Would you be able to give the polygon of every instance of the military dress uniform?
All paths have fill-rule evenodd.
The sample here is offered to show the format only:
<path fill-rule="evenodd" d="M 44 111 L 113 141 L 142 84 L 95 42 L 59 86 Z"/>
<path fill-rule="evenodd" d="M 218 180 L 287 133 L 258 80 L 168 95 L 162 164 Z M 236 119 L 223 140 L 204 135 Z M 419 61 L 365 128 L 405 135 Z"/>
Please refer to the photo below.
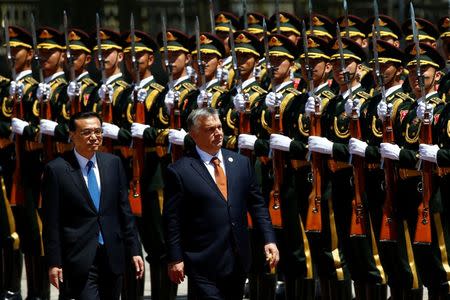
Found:
<path fill-rule="evenodd" d="M 449 91 L 450 93 L 450 73 L 449 60 L 448 62 L 449 57 L 447 57 L 446 67 L 443 71 L 444 75 L 441 79 L 439 83 L 439 87 L 438 91 L 440 96 L 444 101 L 448 102 L 450 96 Z M 440 38 L 443 42 L 443 47 L 448 49 L 450 41 L 450 19 L 447 15 L 447 17 L 442 17 L 438 22 L 438 27 L 440 34 Z M 446 52 L 444 49 L 444 53 L 450 53 L 448 50 Z"/>

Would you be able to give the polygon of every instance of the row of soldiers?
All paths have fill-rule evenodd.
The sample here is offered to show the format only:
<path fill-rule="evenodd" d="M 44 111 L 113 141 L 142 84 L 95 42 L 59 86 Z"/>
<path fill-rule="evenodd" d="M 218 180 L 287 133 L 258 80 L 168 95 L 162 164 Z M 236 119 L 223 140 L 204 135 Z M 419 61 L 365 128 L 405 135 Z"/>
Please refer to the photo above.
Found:
<path fill-rule="evenodd" d="M 38 27 L 34 46 L 33 33 L 16 26 L 8 26 L 8 46 L 12 55 L 13 79 L 1 78 L 0 151 L 2 198 L 0 205 L 0 245 L 2 249 L 2 298 L 19 300 L 23 254 L 26 268 L 28 299 L 49 299 L 49 289 L 41 231 L 45 216 L 41 216 L 40 179 L 43 165 L 50 159 L 71 149 L 67 124 L 71 114 L 78 111 L 97 111 L 103 116 L 104 150 L 118 154 L 122 159 L 130 179 L 130 200 L 150 267 L 152 299 L 175 299 L 177 288 L 168 278 L 161 218 L 164 196 L 163 176 L 165 167 L 183 151 L 192 151 L 193 143 L 186 131 L 186 118 L 193 109 L 207 105 L 219 110 L 225 136 L 224 147 L 243 153 L 252 159 L 276 230 L 281 259 L 278 270 L 268 270 L 263 254 L 255 249 L 250 277 L 250 299 L 275 299 L 277 279 L 284 280 L 286 299 L 351 299 L 353 282 L 356 299 L 385 299 L 388 285 L 393 299 L 422 299 L 424 285 L 428 288 L 430 299 L 444 299 L 450 295 L 450 269 L 447 252 L 449 241 L 448 221 L 449 177 L 450 107 L 445 101 L 450 83 L 445 70 L 446 62 L 437 49 L 439 40 L 448 59 L 450 50 L 450 18 L 440 19 L 439 30 L 429 21 L 418 18 L 401 27 L 389 16 L 372 17 L 365 21 L 351 15 L 337 19 L 337 29 L 329 18 L 316 14 L 301 21 L 292 14 L 281 12 L 269 18 L 257 13 L 248 13 L 244 23 L 227 11 L 215 15 L 215 34 L 203 31 L 191 37 L 176 29 L 163 30 L 155 40 L 143 31 L 135 30 L 121 34 L 102 27 L 91 36 L 78 29 L 68 29 L 67 40 L 57 29 Z M 143 282 L 135 282 L 131 269 L 125 279 L 123 299 L 135 299 L 143 295 Z M 160 85 L 151 73 L 157 52 L 161 53 L 169 78 L 167 86 Z M 416 239 L 418 217 L 431 227 L 430 239 Z M 93 57 L 103 74 L 101 82 L 95 82 L 87 71 Z M 43 77 L 39 82 L 33 77 L 32 64 L 36 51 Z M 400 49 L 402 34 L 408 43 L 414 39 L 412 23 L 419 32 L 415 35 L 420 42 Z M 259 232 L 254 232 L 249 219 L 253 248 L 261 250 Z M 123 63 L 133 83 L 126 81 L 121 69 Z M 425 142 L 421 135 L 430 129 L 430 140 Z M 71 70 L 67 70 L 68 48 L 71 56 Z M 428 169 L 435 170 L 429 178 L 424 175 Z M 422 200 L 428 190 L 429 201 Z M 424 166 L 417 171 L 418 161 Z"/>

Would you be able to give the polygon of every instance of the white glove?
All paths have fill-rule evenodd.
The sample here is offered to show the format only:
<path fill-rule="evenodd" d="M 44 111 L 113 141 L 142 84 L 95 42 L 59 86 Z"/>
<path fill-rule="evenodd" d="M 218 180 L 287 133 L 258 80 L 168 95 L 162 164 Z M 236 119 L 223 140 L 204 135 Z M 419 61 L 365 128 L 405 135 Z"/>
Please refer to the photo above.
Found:
<path fill-rule="evenodd" d="M 48 99 L 50 94 L 50 85 L 46 83 L 39 83 L 38 88 L 36 94 L 36 95 L 40 102 L 41 101 L 45 99 Z"/>
<path fill-rule="evenodd" d="M 271 134 L 270 137 L 270 148 L 277 150 L 286 151 L 284 152 L 289 152 L 290 146 L 292 139 L 286 136 L 279 134 Z"/>
<path fill-rule="evenodd" d="M 429 120 L 432 120 L 433 118 L 433 106 L 430 104 L 426 105 L 424 101 L 420 101 L 416 109 L 416 114 L 419 119 L 423 121 L 425 116 L 426 109 L 428 109 L 429 113 Z"/>
<path fill-rule="evenodd" d="M 332 154 L 333 144 L 333 142 L 329 141 L 327 138 L 314 136 L 309 136 L 308 141 L 309 150 L 313 152 L 316 152 L 324 154 Z"/>
<path fill-rule="evenodd" d="M 98 94 L 101 100 L 104 101 L 109 100 L 107 101 L 111 102 L 111 98 L 114 92 L 112 85 L 110 85 L 102 84 L 98 91 Z"/>
<path fill-rule="evenodd" d="M 388 105 L 391 109 L 392 105 L 391 103 L 388 104 L 384 101 L 380 101 L 378 105 L 377 106 L 377 114 L 379 119 L 383 121 L 384 121 L 385 118 L 387 114 L 388 107 Z"/>
<path fill-rule="evenodd" d="M 421 160 L 423 160 L 428 161 L 433 163 L 437 163 L 437 153 L 440 149 L 438 145 L 432 145 L 424 144 L 420 144 L 419 147 L 419 156 Z"/>
<path fill-rule="evenodd" d="M 150 128 L 150 126 L 145 124 L 136 123 L 132 123 L 131 128 L 131 134 L 133 138 L 138 138 L 142 139 L 143 137 L 144 131 L 148 128 Z"/>
<path fill-rule="evenodd" d="M 233 102 L 235 109 L 239 112 L 240 112 L 244 111 L 245 107 L 245 100 L 244 95 L 240 94 L 242 93 L 237 93 L 233 98 Z"/>
<path fill-rule="evenodd" d="M 260 79 L 262 69 L 260 64 L 257 64 L 259 65 L 255 66 L 253 73 L 255 78 Z"/>
<path fill-rule="evenodd" d="M 217 71 L 216 76 L 220 81 L 224 81 L 227 82 L 229 74 L 229 70 L 223 67 L 218 67 L 216 73 Z"/>
<path fill-rule="evenodd" d="M 21 97 L 23 96 L 23 92 L 24 86 L 22 82 L 11 81 L 10 84 L 9 91 L 9 95 L 12 97 L 16 96 Z"/>
<path fill-rule="evenodd" d="M 353 110 L 354 104 L 358 118 L 360 115 L 360 111 L 361 103 L 360 99 L 356 98 L 354 99 L 348 99 L 345 104 L 345 111 L 348 117 L 352 116 Z"/>
<path fill-rule="evenodd" d="M 105 122 L 103 122 L 102 127 L 103 133 L 103 137 L 104 137 L 116 140 L 118 139 L 118 136 L 120 129 L 117 125 Z"/>
<path fill-rule="evenodd" d="M 254 150 L 254 145 L 257 139 L 258 138 L 254 135 L 248 134 L 240 134 L 238 137 L 238 148 L 241 149 L 245 149 Z"/>
<path fill-rule="evenodd" d="M 171 89 L 166 93 L 164 102 L 168 111 L 169 111 L 173 108 L 174 104 L 175 92 Z"/>
<path fill-rule="evenodd" d="M 305 114 L 309 116 L 310 114 L 315 113 L 315 107 L 316 99 L 312 96 L 309 96 L 305 105 Z M 316 98 L 318 98 L 319 106 L 319 110 L 321 110 L 321 100 L 317 95 Z"/>
<path fill-rule="evenodd" d="M 381 143 L 380 146 L 380 153 L 382 158 L 387 158 L 393 160 L 399 160 L 399 155 L 401 150 L 399 146 L 395 144 L 387 143 Z"/>
<path fill-rule="evenodd" d="M 67 94 L 70 98 L 74 98 L 79 96 L 79 94 L 81 86 L 81 82 L 79 83 L 75 80 L 70 82 L 67 88 Z"/>
<path fill-rule="evenodd" d="M 193 67 L 189 65 L 186 67 L 187 77 L 188 75 L 190 79 L 191 77 L 196 75 L 196 73 Z"/>
<path fill-rule="evenodd" d="M 145 101 L 146 99 L 148 94 L 147 93 L 146 89 L 142 88 L 135 87 L 137 88 L 137 101 L 141 102 L 141 103 Z"/>
<path fill-rule="evenodd" d="M 265 99 L 265 103 L 268 108 L 270 111 L 274 111 L 275 107 L 275 105 L 279 104 L 281 99 L 282 99 L 282 94 L 280 93 L 279 93 L 272 92 L 268 93 Z"/>
<path fill-rule="evenodd" d="M 205 100 L 207 101 L 208 105 L 210 105 L 212 96 L 212 93 L 208 92 L 205 90 L 201 90 L 197 98 L 197 104 L 198 108 L 202 108 Z"/>
<path fill-rule="evenodd" d="M 187 134 L 185 130 L 184 129 L 178 130 L 174 129 L 170 129 L 169 132 L 168 139 L 171 144 L 180 145 L 180 146 L 184 146 L 184 139 Z"/>
<path fill-rule="evenodd" d="M 357 155 L 361 157 L 365 157 L 365 153 L 366 149 L 368 146 L 369 145 L 365 142 L 355 138 L 351 138 L 349 141 L 349 150 L 350 154 L 355 155 Z"/>
<path fill-rule="evenodd" d="M 45 119 L 41 119 L 40 122 L 40 133 L 45 135 L 54 136 L 54 132 L 56 127 L 58 124 L 58 123 L 51 120 Z"/>
<path fill-rule="evenodd" d="M 23 135 L 24 128 L 29 125 L 29 123 L 20 119 L 16 118 L 12 118 L 12 132 L 15 132 L 13 133 Z"/>

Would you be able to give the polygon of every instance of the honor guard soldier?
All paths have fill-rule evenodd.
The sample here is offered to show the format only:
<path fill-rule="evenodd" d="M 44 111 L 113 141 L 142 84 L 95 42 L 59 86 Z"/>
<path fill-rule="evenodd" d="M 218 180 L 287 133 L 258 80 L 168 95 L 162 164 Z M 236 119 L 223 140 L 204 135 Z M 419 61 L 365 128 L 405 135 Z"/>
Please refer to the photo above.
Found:
<path fill-rule="evenodd" d="M 366 239 L 350 239 L 350 231 L 352 208 L 352 202 L 354 193 L 352 179 L 353 170 L 349 164 L 348 141 L 350 137 L 349 126 L 350 118 L 354 104 L 357 109 L 369 96 L 358 81 L 356 75 L 366 57 L 362 48 L 355 42 L 346 38 L 341 38 L 342 45 L 337 38 L 331 42 L 331 60 L 333 67 L 333 76 L 340 88 L 339 95 L 330 100 L 322 112 L 322 137 L 310 136 L 308 142 L 309 150 L 315 153 L 331 155 L 331 157 L 323 156 L 327 161 L 328 168 L 324 175 L 321 205 L 322 213 L 321 246 L 319 276 L 327 279 L 328 282 L 322 282 L 322 291 L 329 291 L 324 298 L 351 299 L 351 277 L 355 282 L 355 288 L 357 299 L 363 299 L 367 275 L 371 271 L 378 272 L 374 265 L 368 263 L 371 257 L 371 248 L 367 246 Z"/>
<path fill-rule="evenodd" d="M 401 228 L 401 223 L 395 220 L 395 224 L 400 223 L 391 236 L 385 236 L 383 226 L 389 226 L 385 219 L 395 217 L 383 211 L 395 211 L 392 196 L 396 187 L 395 179 L 390 177 L 395 170 L 390 164 L 391 162 L 384 161 L 384 169 L 380 167 L 380 160 L 379 147 L 380 143 L 389 139 L 393 142 L 401 137 L 400 126 L 389 126 L 387 122 L 393 123 L 397 121 L 402 112 L 407 111 L 413 100 L 402 90 L 403 58 L 405 53 L 388 41 L 376 40 L 377 49 L 373 50 L 373 43 L 370 43 L 371 54 L 376 50 L 378 54 L 379 71 L 383 82 L 376 87 L 377 94 L 362 104 L 360 118 L 361 138 L 352 137 L 349 142 L 349 151 L 352 156 L 365 158 L 365 209 L 370 219 L 372 226 L 367 230 L 376 240 L 380 237 L 378 244 L 382 267 L 386 273 L 385 279 L 378 275 L 369 277 L 367 289 L 367 293 L 371 299 L 386 299 L 386 279 L 393 299 L 401 299 L 407 295 L 409 289 L 403 279 L 411 274 L 411 270 L 406 253 L 411 244 L 409 238 Z M 375 74 L 367 74 L 376 78 L 376 64 L 373 58 L 370 62 Z M 379 119 L 379 115 L 385 114 L 389 111 L 389 120 Z M 375 239 L 372 246 L 376 245 Z"/>
<path fill-rule="evenodd" d="M 20 97 L 23 109 L 23 114 L 18 114 L 12 121 L 12 130 L 16 136 L 16 141 L 20 136 L 24 148 L 16 154 L 16 160 L 20 156 L 21 169 L 14 171 L 19 172 L 21 179 L 17 184 L 23 188 L 23 194 L 15 193 L 11 199 L 16 206 L 14 213 L 16 220 L 17 231 L 20 238 L 20 249 L 25 258 L 27 285 L 27 299 L 49 299 L 49 286 L 46 266 L 43 259 L 42 234 L 42 224 L 38 210 L 40 206 L 40 183 L 42 172 L 42 145 L 39 141 L 39 120 L 40 116 L 38 106 L 35 100 L 38 83 L 32 76 L 33 45 L 31 34 L 22 28 L 10 26 L 9 30 L 11 51 L 15 61 L 16 80 L 10 84 L 10 97 Z M 12 255 L 10 273 L 5 273 L 11 275 L 11 282 L 15 284 L 18 289 L 13 291 L 20 298 L 20 286 L 22 263 L 22 256 L 16 252 Z M 10 295 L 13 300 L 14 295 Z"/>
<path fill-rule="evenodd" d="M 306 28 L 306 33 L 309 37 L 311 35 L 316 36 L 325 40 L 328 42 L 332 40 L 335 34 L 335 29 L 332 21 L 326 16 L 315 13 L 313 13 L 311 18 L 307 15 L 304 19 Z M 312 23 L 312 26 L 309 25 L 311 19 Z M 313 31 L 311 33 L 311 26 Z"/>
<path fill-rule="evenodd" d="M 134 103 L 133 108 L 134 121 L 131 127 L 131 132 L 133 139 L 142 139 L 144 144 L 145 156 L 140 185 L 142 212 L 142 218 L 136 218 L 141 240 L 147 255 L 146 259 L 150 265 L 151 294 L 153 299 L 176 299 L 177 286 L 171 282 L 167 274 L 166 250 L 162 230 L 161 215 L 163 199 L 163 185 L 162 170 L 169 164 L 170 158 L 167 154 L 167 148 L 164 142 L 164 129 L 168 127 L 168 117 L 164 103 L 165 88 L 157 83 L 151 71 L 155 56 L 155 52 L 160 50 L 153 38 L 143 31 L 135 30 L 135 47 L 137 64 L 138 78 L 132 64 L 131 33 L 127 32 L 121 35 L 124 42 L 125 64 L 133 80 L 137 94 L 137 99 L 131 99 L 129 103 Z M 142 102 L 145 108 L 145 123 L 139 123 L 137 119 L 138 112 L 136 100 Z M 132 147 L 137 147 L 136 142 Z"/>
<path fill-rule="evenodd" d="M 224 87 L 230 90 L 232 89 L 234 80 L 234 71 L 232 67 L 231 55 L 229 45 L 229 32 L 230 28 L 234 32 L 240 28 L 239 19 L 234 14 L 227 12 L 220 12 L 215 15 L 215 30 L 217 35 L 222 41 L 225 48 L 225 54 L 221 68 L 218 68 L 218 72 L 217 77 Z"/>
<path fill-rule="evenodd" d="M 422 282 L 428 289 L 429 299 L 435 299 L 440 297 L 442 292 L 448 297 L 448 286 L 447 279 L 449 275 L 447 260 L 441 259 L 447 256 L 448 246 L 448 233 L 442 231 L 448 221 L 444 217 L 445 202 L 436 191 L 436 179 L 432 173 L 432 169 L 425 169 L 424 161 L 422 161 L 422 172 L 417 171 L 419 156 L 419 144 L 434 144 L 436 131 L 431 127 L 435 127 L 445 103 L 439 97 L 435 87 L 441 76 L 439 70 L 445 67 L 445 62 L 439 52 L 429 45 L 424 43 L 419 43 L 419 56 L 414 43 L 405 48 L 405 56 L 406 65 L 409 70 L 409 81 L 416 99 L 407 112 L 403 112 L 400 117 L 401 123 L 395 126 L 401 126 L 403 140 L 397 141 L 397 144 L 385 143 L 380 144 L 381 157 L 397 161 L 399 166 L 399 178 L 397 186 L 399 196 L 395 200 L 398 204 L 398 215 L 408 227 L 413 243 L 414 256 L 416 264 L 410 265 L 416 267 L 417 272 L 403 278 L 413 289 L 408 297 L 412 299 L 422 299 Z M 423 234 L 422 226 L 429 226 L 431 240 L 427 240 L 427 234 Z M 423 81 L 418 78 L 416 70 L 418 60 L 420 64 L 420 73 L 424 76 Z M 427 134 L 429 141 L 424 141 Z M 424 210 L 419 211 L 423 206 Z M 423 87 L 419 82 L 423 82 Z M 428 176 L 429 180 L 425 180 Z"/>
<path fill-rule="evenodd" d="M 170 130 L 166 130 L 162 137 L 166 138 L 168 136 L 169 143 L 184 147 L 187 127 L 186 123 L 187 117 L 191 111 L 197 107 L 198 88 L 190 82 L 186 67 L 191 61 L 189 38 L 186 34 L 176 29 L 169 29 L 165 32 L 159 33 L 157 38 L 163 58 L 167 50 L 167 62 L 169 65 L 166 70 L 169 74 L 169 81 L 164 101 L 168 114 L 173 116 L 176 109 L 179 113 L 178 116 L 174 116 L 175 120 L 169 120 L 173 125 L 179 121 L 179 127 L 174 129 L 172 125 Z M 164 45 L 163 34 L 166 34 L 167 47 L 166 51 Z M 188 143 L 186 148 L 193 144 L 191 139 L 187 138 Z"/>
<path fill-rule="evenodd" d="M 420 42 L 427 44 L 435 48 L 437 47 L 437 41 L 439 37 L 439 33 L 437 29 L 434 24 L 429 21 L 425 19 L 419 18 L 415 18 L 418 32 L 418 37 Z M 402 25 L 402 29 L 405 39 L 406 44 L 410 44 L 413 40 L 413 36 L 411 24 L 411 20 L 406 20 Z"/>
<path fill-rule="evenodd" d="M 439 88 L 439 92 L 440 96 L 444 101 L 448 102 L 449 97 L 450 83 L 450 68 L 449 64 L 450 56 L 450 19 L 448 16 L 440 19 L 438 23 L 438 26 L 440 34 L 440 38 L 442 42 L 442 50 L 445 56 L 446 64 L 446 68 L 444 68 L 444 76 L 440 81 Z"/>
<path fill-rule="evenodd" d="M 81 111 L 92 111 L 93 107 L 93 103 L 89 100 L 94 98 L 90 98 L 96 88 L 97 84 L 90 76 L 87 69 L 88 65 L 91 63 L 92 57 L 91 49 L 92 49 L 91 39 L 87 33 L 79 29 L 71 28 L 68 32 L 68 38 L 69 46 L 73 62 L 73 68 L 75 77 L 73 81 L 69 82 L 67 89 L 67 93 L 71 104 L 68 108 L 71 114 Z M 68 71 L 71 72 L 70 68 Z M 75 107 L 73 107 L 72 102 Z"/>
<path fill-rule="evenodd" d="M 379 28 L 378 37 L 379 39 L 387 42 L 394 45 L 395 47 L 400 48 L 400 42 L 403 36 L 402 31 L 398 22 L 392 18 L 386 15 L 379 15 L 378 24 Z M 364 28 L 366 29 L 366 34 L 368 38 L 372 38 L 372 26 L 375 26 L 375 17 L 371 17 L 366 20 Z M 369 43 L 370 46 L 370 40 Z"/>

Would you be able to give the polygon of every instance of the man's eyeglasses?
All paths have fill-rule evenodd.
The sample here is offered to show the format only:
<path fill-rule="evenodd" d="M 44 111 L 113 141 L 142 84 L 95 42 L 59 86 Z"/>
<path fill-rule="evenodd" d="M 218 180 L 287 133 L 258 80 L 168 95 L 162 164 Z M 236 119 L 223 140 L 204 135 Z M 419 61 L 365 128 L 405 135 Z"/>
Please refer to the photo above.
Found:
<path fill-rule="evenodd" d="M 95 128 L 93 129 L 84 129 L 80 131 L 81 136 L 85 137 L 89 137 L 93 134 L 98 137 L 102 136 L 103 131 L 102 128 Z"/>

